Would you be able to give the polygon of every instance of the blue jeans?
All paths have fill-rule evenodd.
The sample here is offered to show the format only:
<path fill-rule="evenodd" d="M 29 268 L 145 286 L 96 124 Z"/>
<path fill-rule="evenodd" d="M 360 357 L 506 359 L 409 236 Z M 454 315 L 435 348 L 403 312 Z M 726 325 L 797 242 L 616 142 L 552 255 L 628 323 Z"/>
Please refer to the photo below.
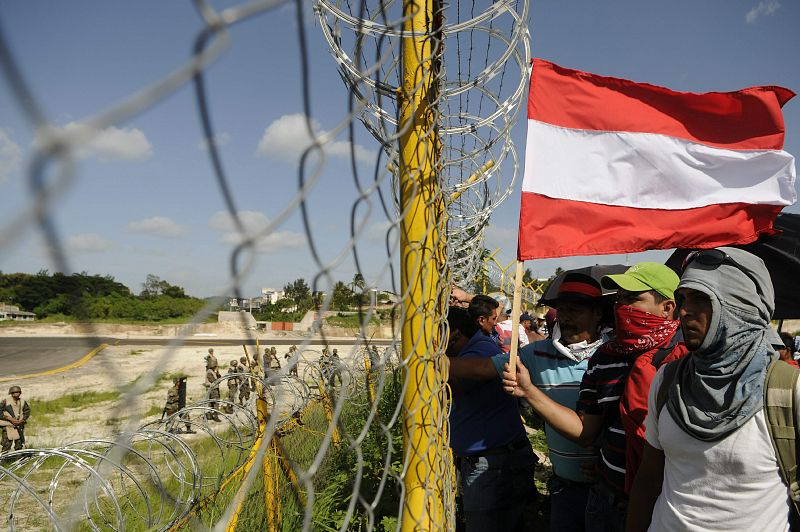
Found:
<path fill-rule="evenodd" d="M 529 444 L 519 449 L 505 453 L 460 458 L 461 489 L 467 532 L 480 532 L 487 531 L 509 532 L 526 530 L 526 517 L 538 495 L 534 481 L 534 474 L 536 459 Z"/>
<path fill-rule="evenodd" d="M 625 528 L 627 508 L 627 502 L 614 494 L 599 481 L 590 488 L 586 509 L 586 532 L 624 532 Z"/>
<path fill-rule="evenodd" d="M 549 482 L 550 498 L 550 532 L 582 532 L 586 531 L 585 522 L 585 515 L 590 488 L 589 484 L 581 484 L 564 480 L 557 476 L 553 476 Z"/>

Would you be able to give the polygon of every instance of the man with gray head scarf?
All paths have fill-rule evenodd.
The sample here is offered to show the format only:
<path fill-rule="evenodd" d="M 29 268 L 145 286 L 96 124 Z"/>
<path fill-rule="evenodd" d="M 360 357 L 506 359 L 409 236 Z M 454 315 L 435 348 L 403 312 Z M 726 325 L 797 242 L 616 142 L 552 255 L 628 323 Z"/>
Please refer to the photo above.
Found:
<path fill-rule="evenodd" d="M 676 296 L 685 343 L 690 351 L 689 355 L 660 369 L 650 388 L 644 457 L 631 493 L 628 520 L 628 531 L 648 530 L 789 530 L 790 503 L 788 490 L 781 478 L 764 411 L 763 396 L 768 367 L 777 356 L 770 343 L 769 328 L 774 306 L 774 293 L 769 273 L 761 259 L 741 249 L 724 247 L 692 253 L 687 259 Z"/>

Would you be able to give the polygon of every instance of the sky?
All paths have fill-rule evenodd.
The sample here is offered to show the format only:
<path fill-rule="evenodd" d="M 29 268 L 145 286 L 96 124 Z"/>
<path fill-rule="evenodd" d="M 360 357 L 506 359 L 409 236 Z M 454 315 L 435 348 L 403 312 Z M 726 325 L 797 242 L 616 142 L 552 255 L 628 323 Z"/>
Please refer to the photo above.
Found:
<path fill-rule="evenodd" d="M 297 21 L 293 4 L 286 4 L 231 28 L 226 50 L 205 72 L 210 109 L 232 197 L 247 229 L 272 231 L 258 246 L 242 281 L 244 294 L 255 295 L 263 288 L 278 288 L 301 276 L 311 283 L 323 265 L 333 280 L 351 281 L 356 258 L 370 285 L 392 289 L 385 239 L 388 222 L 377 190 L 363 191 L 363 201 L 355 201 L 376 160 L 378 145 L 358 122 L 355 128 L 355 156 L 360 182 L 353 178 L 346 135 L 340 134 L 329 144 L 319 174 L 309 170 L 303 177 L 313 183 L 305 201 L 315 257 L 295 201 L 299 182 L 298 162 L 306 136 Z M 77 153 L 74 180 L 48 208 L 67 256 L 69 269 L 114 277 L 138 292 L 148 273 L 156 275 L 200 297 L 230 293 L 231 252 L 239 240 L 210 163 L 192 84 L 184 84 L 159 102 L 97 133 L 92 142 Z M 695 92 L 734 90 L 753 85 L 781 85 L 800 93 L 800 63 L 795 35 L 800 19 L 800 3 L 787 0 L 674 0 L 670 2 L 552 0 L 530 3 L 531 53 L 567 67 Z M 202 21 L 190 1 L 0 2 L 0 28 L 47 120 L 65 131 L 79 131 L 83 123 L 187 62 Z M 31 205 L 27 168 L 37 143 L 36 132 L 4 78 L 0 86 L 0 231 L 6 228 Z M 310 9 L 305 9 L 309 64 L 309 99 L 313 126 L 318 133 L 332 131 L 346 121 L 349 98 Z M 0 249 L 0 271 L 33 273 L 55 267 L 37 226 L 29 224 Z M 510 195 L 495 211 L 487 231 L 487 244 L 505 265 L 515 259 L 521 178 Z M 665 260 L 668 251 L 621 256 L 575 257 L 526 262 L 537 277 L 548 277 L 558 265 L 565 269 L 591 264 Z M 800 97 L 785 105 L 786 151 L 800 155 Z M 524 153 L 525 125 L 523 112 L 512 135 Z M 359 233 L 355 256 L 350 250 L 351 218 L 358 221 Z M 238 5 L 231 1 L 212 2 L 218 9 Z M 47 180 L 57 179 L 54 165 L 44 174 Z M 391 184 L 385 179 L 379 187 L 386 195 Z M 797 204 L 786 211 L 800 212 Z"/>

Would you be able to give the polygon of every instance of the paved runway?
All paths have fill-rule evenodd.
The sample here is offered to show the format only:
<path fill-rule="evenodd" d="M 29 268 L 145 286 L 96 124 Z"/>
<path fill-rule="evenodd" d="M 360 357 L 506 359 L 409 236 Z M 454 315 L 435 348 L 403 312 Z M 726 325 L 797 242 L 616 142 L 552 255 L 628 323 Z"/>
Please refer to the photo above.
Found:
<path fill-rule="evenodd" d="M 12 375 L 23 375 L 56 369 L 75 362 L 92 350 L 104 343 L 109 345 L 138 346 L 150 345 L 165 346 L 175 339 L 156 337 L 123 339 L 107 337 L 4 337 L 0 336 L 0 377 Z M 207 347 L 239 345 L 255 345 L 255 339 L 224 339 L 213 337 L 189 337 L 181 340 L 181 345 Z M 273 338 L 259 340 L 261 346 L 274 345 L 299 345 L 303 339 L 295 338 Z M 371 342 L 380 345 L 389 345 L 391 340 L 376 339 Z M 349 339 L 345 342 L 338 338 L 328 339 L 329 343 L 350 343 L 354 339 Z M 322 338 L 315 338 L 310 341 L 310 345 L 324 345 Z"/>

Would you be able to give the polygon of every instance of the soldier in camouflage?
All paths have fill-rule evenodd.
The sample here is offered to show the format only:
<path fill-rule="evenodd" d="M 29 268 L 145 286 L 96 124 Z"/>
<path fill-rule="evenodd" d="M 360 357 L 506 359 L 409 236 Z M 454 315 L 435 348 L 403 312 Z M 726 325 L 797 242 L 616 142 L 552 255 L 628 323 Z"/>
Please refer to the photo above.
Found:
<path fill-rule="evenodd" d="M 228 370 L 228 378 L 227 382 L 228 390 L 228 401 L 235 404 L 239 390 L 239 386 L 242 379 L 238 361 L 233 359 Z M 230 414 L 233 410 L 233 406 L 227 406 Z"/>
<path fill-rule="evenodd" d="M 215 410 L 205 413 L 206 418 L 219 422 L 223 420 L 221 420 L 217 411 L 218 403 L 213 401 L 220 399 L 220 393 L 218 384 L 214 382 L 221 377 L 217 368 L 218 364 L 216 359 L 213 355 L 213 349 L 209 349 L 209 356 L 206 357 L 206 379 L 203 385 L 210 390 L 208 392 L 208 397 L 212 402 L 209 403 L 209 407 Z"/>
<path fill-rule="evenodd" d="M 252 380 L 248 375 L 251 372 L 247 363 L 247 358 L 243 356 L 240 359 L 240 372 L 241 376 L 239 384 L 239 403 L 243 405 L 249 400 L 250 396 Z"/>
<path fill-rule="evenodd" d="M 163 413 L 162 418 L 169 418 L 179 411 L 182 407 L 180 398 L 181 392 L 181 381 L 185 381 L 185 377 L 180 377 L 176 376 L 172 378 L 173 386 L 168 391 L 166 404 Z M 184 412 L 179 415 L 180 420 L 184 421 L 186 429 L 185 433 L 196 433 L 192 429 L 188 414 Z M 171 433 L 180 433 L 180 429 L 176 426 L 180 423 L 175 419 L 168 421 L 167 430 Z M 185 383 L 184 385 L 184 395 L 185 393 Z"/>
<path fill-rule="evenodd" d="M 4 453 L 10 450 L 13 442 L 14 450 L 19 450 L 24 447 L 25 439 L 25 434 L 24 430 L 27 421 L 30 416 L 31 410 L 27 402 L 21 398 L 21 388 L 15 385 L 10 387 L 7 397 L 0 402 L 0 433 L 2 433 L 2 452 Z"/>
<path fill-rule="evenodd" d="M 291 345 L 289 350 L 284 356 L 286 362 L 289 366 L 289 374 L 291 375 L 298 376 L 298 370 L 299 360 L 292 363 L 291 359 L 295 356 L 297 349 L 296 345 Z"/>
<path fill-rule="evenodd" d="M 278 373 L 281 369 L 281 365 L 277 356 L 277 351 L 275 347 L 272 347 L 269 351 L 269 355 L 268 364 L 265 368 L 266 372 L 266 377 L 268 378 Z"/>

